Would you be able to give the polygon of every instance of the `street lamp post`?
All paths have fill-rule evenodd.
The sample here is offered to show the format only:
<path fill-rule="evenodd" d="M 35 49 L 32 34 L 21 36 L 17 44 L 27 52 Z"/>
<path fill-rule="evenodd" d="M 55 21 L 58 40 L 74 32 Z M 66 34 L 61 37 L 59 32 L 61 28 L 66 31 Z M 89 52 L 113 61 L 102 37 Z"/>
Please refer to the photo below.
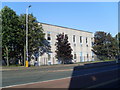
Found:
<path fill-rule="evenodd" d="M 26 67 L 28 67 L 28 10 L 31 6 L 30 4 L 27 9 L 26 7 Z"/>

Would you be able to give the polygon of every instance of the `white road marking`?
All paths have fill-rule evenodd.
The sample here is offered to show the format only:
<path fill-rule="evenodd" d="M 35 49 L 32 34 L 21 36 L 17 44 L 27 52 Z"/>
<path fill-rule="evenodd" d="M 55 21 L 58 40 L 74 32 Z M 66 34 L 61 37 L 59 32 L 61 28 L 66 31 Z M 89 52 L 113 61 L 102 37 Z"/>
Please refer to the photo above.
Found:
<path fill-rule="evenodd" d="M 23 84 L 14 85 L 2 87 L 3 88 L 7 88 L 12 87 L 25 85 L 32 84 L 42 83 L 47 82 L 58 80 L 67 79 L 72 77 L 64 77 L 66 78 L 62 78 L 49 80 L 44 81 L 34 82 Z M 90 73 L 82 75 L 74 76 L 71 78 L 77 77 L 90 75 L 100 73 L 108 71 L 119 70 L 117 69 L 112 69 L 110 70 L 106 70 L 98 72 Z"/>

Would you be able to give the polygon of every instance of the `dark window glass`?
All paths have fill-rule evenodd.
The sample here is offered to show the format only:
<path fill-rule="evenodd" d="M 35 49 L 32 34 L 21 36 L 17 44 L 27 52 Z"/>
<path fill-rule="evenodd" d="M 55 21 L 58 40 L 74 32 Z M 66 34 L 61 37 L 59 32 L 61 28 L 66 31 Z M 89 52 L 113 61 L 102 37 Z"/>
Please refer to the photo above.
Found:
<path fill-rule="evenodd" d="M 51 40 L 50 34 L 47 34 L 47 40 Z"/>
<path fill-rule="evenodd" d="M 87 58 L 89 58 L 89 55 L 87 53 Z"/>
<path fill-rule="evenodd" d="M 75 42 L 75 35 L 73 35 L 73 42 Z"/>
<path fill-rule="evenodd" d="M 82 36 L 80 36 L 80 43 L 82 43 Z"/>
<path fill-rule="evenodd" d="M 76 59 L 76 54 L 74 54 L 74 59 Z"/>
<path fill-rule="evenodd" d="M 88 43 L 88 38 L 86 36 L 86 43 Z"/>

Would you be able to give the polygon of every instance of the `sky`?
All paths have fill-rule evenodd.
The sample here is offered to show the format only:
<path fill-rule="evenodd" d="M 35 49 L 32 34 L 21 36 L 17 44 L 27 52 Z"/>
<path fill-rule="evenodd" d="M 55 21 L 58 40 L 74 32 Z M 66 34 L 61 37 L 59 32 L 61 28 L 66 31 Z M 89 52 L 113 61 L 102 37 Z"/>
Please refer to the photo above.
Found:
<path fill-rule="evenodd" d="M 32 13 L 37 19 L 40 22 L 56 25 L 66 27 L 73 28 L 75 29 L 87 31 L 95 33 L 97 31 L 103 31 L 109 33 L 111 33 L 113 37 L 114 36 L 117 34 L 118 30 L 118 3 L 116 2 L 3 2 L 2 4 L 2 8 L 5 6 L 7 6 L 14 10 L 18 15 L 27 13 L 26 12 L 26 8 L 30 5 L 33 7 L 29 8 L 29 13 Z"/>

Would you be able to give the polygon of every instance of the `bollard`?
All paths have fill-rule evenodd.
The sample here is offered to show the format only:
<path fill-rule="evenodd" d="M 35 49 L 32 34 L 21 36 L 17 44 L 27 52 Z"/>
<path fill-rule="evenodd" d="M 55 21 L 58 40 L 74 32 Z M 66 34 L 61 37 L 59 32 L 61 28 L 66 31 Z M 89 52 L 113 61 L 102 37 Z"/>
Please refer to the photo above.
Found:
<path fill-rule="evenodd" d="M 28 67 L 28 60 L 26 60 L 26 67 Z"/>

